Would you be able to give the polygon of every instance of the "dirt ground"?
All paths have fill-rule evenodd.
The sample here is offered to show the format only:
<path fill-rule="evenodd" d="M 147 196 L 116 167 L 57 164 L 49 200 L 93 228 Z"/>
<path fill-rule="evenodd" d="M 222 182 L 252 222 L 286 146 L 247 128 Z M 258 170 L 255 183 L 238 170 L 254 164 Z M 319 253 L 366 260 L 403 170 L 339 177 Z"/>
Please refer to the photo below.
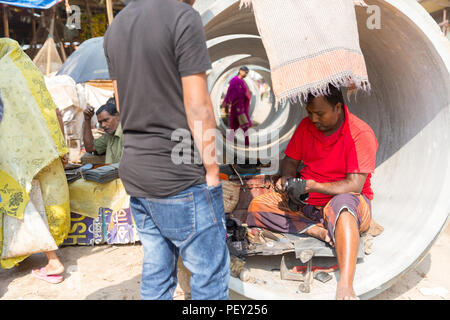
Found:
<path fill-rule="evenodd" d="M 0 270 L 0 299 L 31 299 L 35 300 L 44 299 L 62 299 L 67 300 L 74 299 L 87 300 L 108 299 L 140 299 L 139 291 L 143 253 L 141 244 L 132 245 L 116 246 L 107 245 L 90 247 L 77 246 L 60 248 L 58 254 L 66 269 L 64 275 L 66 280 L 59 284 L 49 284 L 31 276 L 31 269 L 45 266 L 46 260 L 43 254 L 32 255 L 17 267 L 9 270 Z M 391 287 L 374 298 L 388 300 L 416 300 L 443 299 L 450 300 L 450 225 L 448 225 L 425 257 L 416 267 L 401 278 Z M 239 299 L 238 295 L 231 293 L 231 299 Z M 177 295 L 175 299 L 184 299 L 183 295 Z"/>

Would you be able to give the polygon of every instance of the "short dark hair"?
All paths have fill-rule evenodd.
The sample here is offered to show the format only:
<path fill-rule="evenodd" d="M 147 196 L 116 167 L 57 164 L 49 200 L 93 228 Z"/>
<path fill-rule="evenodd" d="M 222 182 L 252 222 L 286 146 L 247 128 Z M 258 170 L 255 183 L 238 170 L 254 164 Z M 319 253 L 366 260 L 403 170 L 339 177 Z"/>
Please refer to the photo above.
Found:
<path fill-rule="evenodd" d="M 345 103 L 343 95 L 340 89 L 332 85 L 329 85 L 329 91 L 330 92 L 325 95 L 324 94 L 325 99 L 332 105 L 333 109 L 335 105 L 340 102 L 343 106 Z M 306 105 L 308 105 L 317 97 L 310 93 L 309 94 L 306 101 Z"/>
<path fill-rule="evenodd" d="M 248 72 L 249 70 L 249 68 L 245 66 L 243 66 L 239 69 L 245 72 Z"/>
<path fill-rule="evenodd" d="M 116 106 L 115 97 L 111 98 L 102 106 L 96 111 L 96 115 L 98 116 L 101 112 L 106 111 L 111 115 L 113 116 L 117 114 L 118 112 Z"/>

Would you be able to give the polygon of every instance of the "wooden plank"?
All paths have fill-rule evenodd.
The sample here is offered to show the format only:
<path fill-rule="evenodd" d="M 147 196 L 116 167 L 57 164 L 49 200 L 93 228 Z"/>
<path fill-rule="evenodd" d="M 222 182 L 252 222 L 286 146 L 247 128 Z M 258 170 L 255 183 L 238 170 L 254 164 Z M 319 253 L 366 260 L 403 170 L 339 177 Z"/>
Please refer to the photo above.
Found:
<path fill-rule="evenodd" d="M 423 0 L 418 2 L 430 13 L 433 13 L 440 10 L 445 8 L 446 7 L 450 6 L 450 0 Z"/>
<path fill-rule="evenodd" d="M 92 86 L 106 90 L 114 91 L 114 88 L 112 80 L 90 80 L 92 81 L 88 81 L 87 84 Z"/>

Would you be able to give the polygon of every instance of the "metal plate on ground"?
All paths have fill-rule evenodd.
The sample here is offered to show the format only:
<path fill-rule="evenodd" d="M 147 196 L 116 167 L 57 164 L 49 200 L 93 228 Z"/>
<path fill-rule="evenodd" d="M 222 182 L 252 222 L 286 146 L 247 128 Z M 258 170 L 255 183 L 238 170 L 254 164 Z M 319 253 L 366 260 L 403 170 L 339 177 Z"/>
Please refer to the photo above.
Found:
<path fill-rule="evenodd" d="M 336 257 L 336 253 L 335 249 L 331 247 L 323 241 L 320 240 L 307 235 L 299 235 L 283 233 L 287 238 L 294 243 L 295 252 L 297 257 L 299 257 L 301 252 L 305 250 L 314 250 L 314 257 Z M 360 260 L 364 258 L 364 244 L 362 239 L 360 237 L 360 242 L 357 256 Z"/>

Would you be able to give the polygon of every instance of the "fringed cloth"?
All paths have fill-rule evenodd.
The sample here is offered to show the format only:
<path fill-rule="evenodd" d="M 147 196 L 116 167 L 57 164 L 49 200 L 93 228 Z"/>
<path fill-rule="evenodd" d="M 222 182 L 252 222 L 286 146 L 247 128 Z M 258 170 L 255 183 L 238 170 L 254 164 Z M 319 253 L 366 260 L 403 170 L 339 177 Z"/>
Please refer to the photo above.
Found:
<path fill-rule="evenodd" d="M 281 1 L 265 0 L 241 0 L 241 6 L 252 6 L 257 26 L 269 59 L 274 93 L 278 102 L 288 100 L 296 102 L 300 99 L 305 100 L 310 92 L 315 96 L 328 94 L 330 84 L 336 87 L 354 87 L 367 92 L 371 91 L 364 57 L 360 48 L 356 16 L 354 5 L 366 6 L 363 0 L 342 0 L 325 1 L 321 0 L 285 0 Z"/>

